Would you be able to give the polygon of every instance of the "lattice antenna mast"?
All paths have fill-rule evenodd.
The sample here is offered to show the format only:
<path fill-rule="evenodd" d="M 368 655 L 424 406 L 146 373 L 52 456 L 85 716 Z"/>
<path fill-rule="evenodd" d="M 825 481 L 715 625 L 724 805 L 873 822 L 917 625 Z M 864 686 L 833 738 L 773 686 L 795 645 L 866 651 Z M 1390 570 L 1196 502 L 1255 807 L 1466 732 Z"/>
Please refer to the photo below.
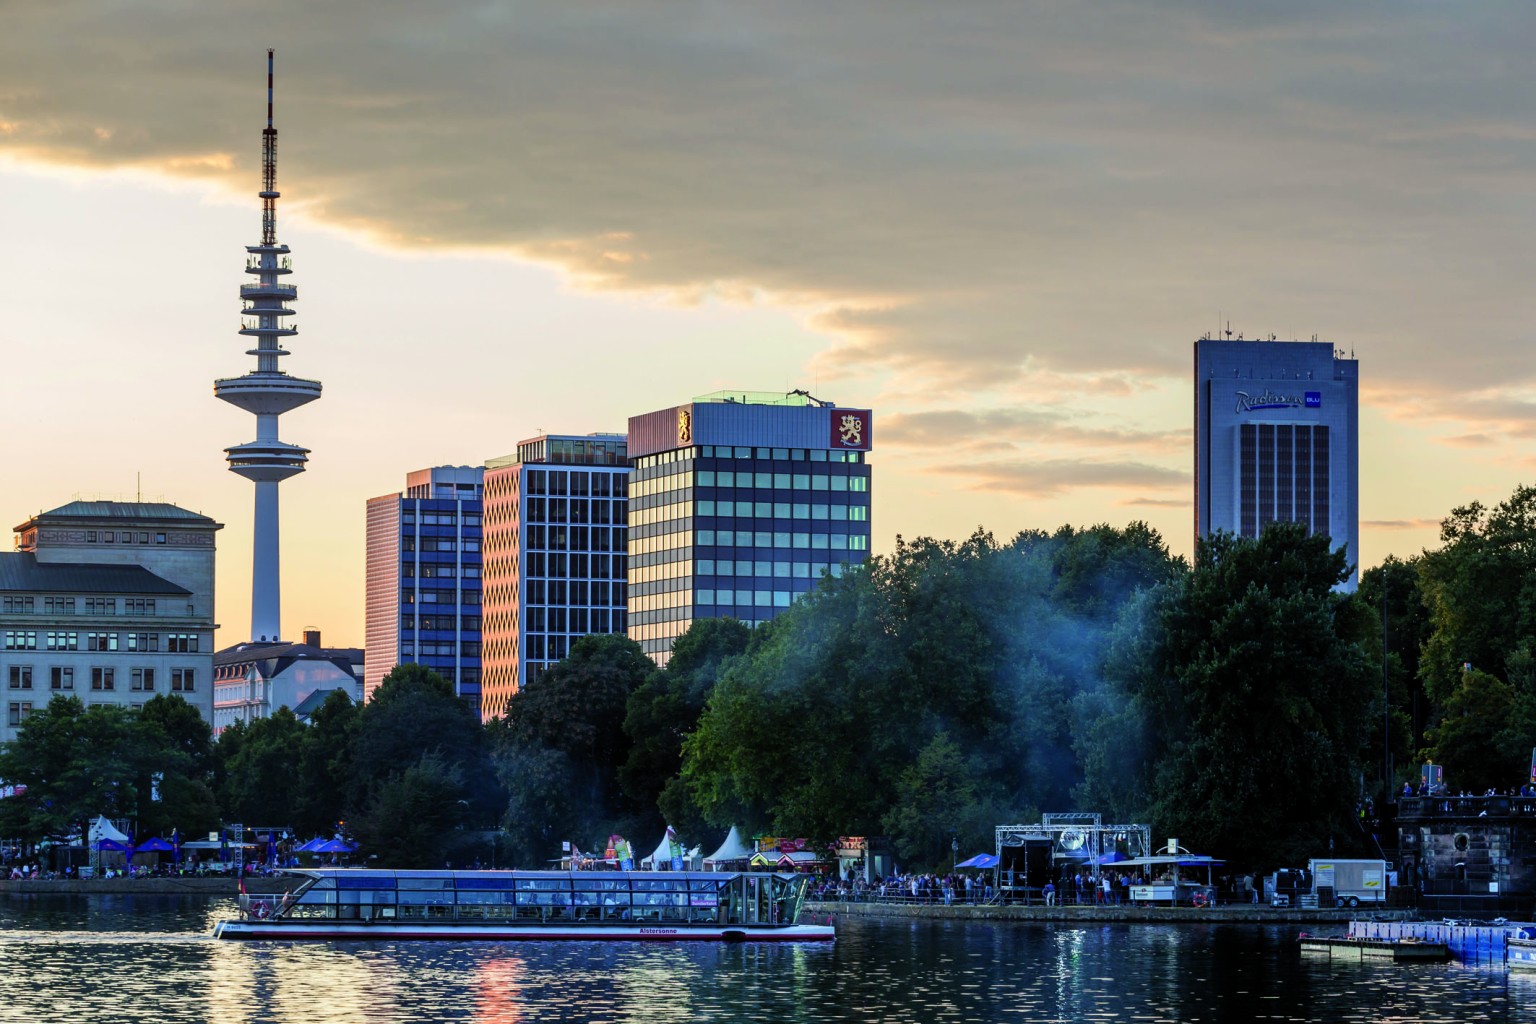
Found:
<path fill-rule="evenodd" d="M 276 170 L 277 133 L 274 123 L 274 70 L 274 50 L 270 47 L 267 51 L 268 64 L 267 75 L 267 119 L 263 134 L 263 169 L 261 198 L 263 203 L 262 210 L 262 237 L 264 246 L 276 245 L 276 201 L 280 194 L 275 188 Z"/>

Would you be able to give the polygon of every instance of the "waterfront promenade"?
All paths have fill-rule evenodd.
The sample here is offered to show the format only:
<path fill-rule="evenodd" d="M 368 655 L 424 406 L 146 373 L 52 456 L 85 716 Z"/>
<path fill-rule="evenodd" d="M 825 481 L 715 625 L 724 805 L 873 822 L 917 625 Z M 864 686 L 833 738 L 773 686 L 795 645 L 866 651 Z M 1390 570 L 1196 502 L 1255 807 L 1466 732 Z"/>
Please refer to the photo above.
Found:
<path fill-rule="evenodd" d="M 1352 920 L 1364 918 L 1385 921 L 1407 921 L 1417 916 L 1412 908 L 1368 909 L 1331 908 L 1326 910 L 1275 908 L 1264 905 L 1237 903 L 1206 907 L 1130 904 L 1045 906 L 1017 904 L 1009 905 L 921 903 L 873 900 L 850 902 L 835 901 L 807 902 L 806 908 L 815 915 L 830 914 L 835 917 L 904 918 L 930 920 L 1063 922 L 1072 923 L 1109 922 L 1160 923 L 1346 924 Z"/>
<path fill-rule="evenodd" d="M 67 895 L 235 896 L 239 892 L 236 878 L 227 876 L 89 879 L 52 879 L 0 880 L 0 895 L 58 894 Z M 246 891 L 255 894 L 272 894 L 286 892 L 296 888 L 302 879 L 290 876 L 262 877 L 246 877 Z"/>

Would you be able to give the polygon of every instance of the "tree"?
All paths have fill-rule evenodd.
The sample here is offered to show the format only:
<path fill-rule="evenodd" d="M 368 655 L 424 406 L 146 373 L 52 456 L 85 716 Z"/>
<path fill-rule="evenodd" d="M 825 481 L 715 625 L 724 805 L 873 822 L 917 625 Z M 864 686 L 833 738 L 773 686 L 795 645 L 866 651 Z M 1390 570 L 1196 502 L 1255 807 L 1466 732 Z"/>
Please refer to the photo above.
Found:
<path fill-rule="evenodd" d="M 351 828 L 364 855 L 375 858 L 380 867 L 411 868 L 434 867 L 442 863 L 444 852 L 453 838 L 455 829 L 463 823 L 465 804 L 459 797 L 465 786 L 458 767 L 429 752 L 401 771 L 393 772 L 372 788 L 366 807 L 351 820 Z"/>
<path fill-rule="evenodd" d="M 456 799 L 467 799 L 473 819 L 491 820 L 500 805 L 500 795 L 492 776 L 478 716 L 453 693 L 452 683 L 421 665 L 407 664 L 394 668 L 359 712 L 350 732 L 347 805 L 356 813 L 371 806 L 376 789 L 404 766 L 417 764 L 426 754 L 439 759 L 465 789 Z"/>
<path fill-rule="evenodd" d="M 1255 541 L 1220 534 L 1201 540 L 1192 574 L 1163 589 L 1156 606 L 1156 632 L 1141 646 L 1144 657 L 1123 664 L 1123 693 L 1146 717 L 1144 770 L 1150 768 L 1150 818 L 1186 842 L 1245 863 L 1285 863 L 1327 848 L 1331 835 L 1354 828 L 1360 758 L 1370 720 L 1380 713 L 1378 673 L 1361 641 L 1370 634 L 1369 616 L 1353 597 L 1333 590 L 1349 574 L 1345 554 L 1296 524 L 1273 524 Z"/>
<path fill-rule="evenodd" d="M 304 835 L 330 835 L 347 815 L 346 797 L 350 786 L 352 767 L 351 747 L 361 711 L 343 688 L 330 691 L 322 704 L 310 717 L 298 755 L 298 773 L 307 784 L 298 801 L 291 819 L 292 826 Z"/>
<path fill-rule="evenodd" d="M 156 736 L 128 709 L 112 705 L 97 705 L 87 709 L 78 697 L 56 697 L 22 721 L 15 739 L 0 750 L 0 779 L 29 787 L 24 795 L 0 801 L 0 827 L 10 834 L 34 840 L 86 833 L 87 823 L 99 814 L 115 819 L 136 818 L 150 804 L 148 782 L 156 770 L 174 761 L 175 752 L 155 746 Z"/>
<path fill-rule="evenodd" d="M 752 632 L 744 623 L 730 618 L 697 619 L 675 642 L 666 669 L 652 671 L 627 700 L 623 727 L 630 744 L 629 755 L 617 775 L 621 787 L 638 808 L 659 807 L 666 822 L 675 826 L 686 846 L 705 841 L 707 828 L 680 781 L 683 740 L 695 727 L 724 665 L 747 650 Z"/>
<path fill-rule="evenodd" d="M 1443 766 L 1447 786 L 1479 792 L 1491 787 L 1503 789 L 1523 775 L 1523 758 L 1530 751 L 1532 726 L 1530 703 L 1518 701 L 1516 687 L 1490 674 L 1473 669 L 1464 672 L 1462 680 L 1445 702 L 1441 722 L 1428 733 L 1431 744 L 1425 757 Z"/>
<path fill-rule="evenodd" d="M 629 757 L 630 741 L 623 728 L 629 697 L 655 668 L 636 642 L 620 635 L 590 635 L 575 641 L 567 658 L 518 691 L 509 701 L 503 727 L 494 733 L 498 745 L 494 756 L 497 774 L 508 795 L 505 827 L 514 838 L 513 851 L 534 859 L 548 858 L 561 840 L 591 841 L 598 829 L 630 830 L 655 822 L 655 811 L 639 808 L 625 796 L 617 782 L 618 769 Z"/>
<path fill-rule="evenodd" d="M 216 753 L 222 763 L 223 784 L 218 796 L 226 821 L 261 826 L 285 826 L 290 824 L 309 784 L 294 768 L 304 739 L 305 728 L 287 707 L 281 707 L 271 715 L 224 729 Z"/>
<path fill-rule="evenodd" d="M 1420 670 L 1427 693 L 1438 706 L 1447 702 L 1461 681 L 1465 664 L 1508 682 L 1510 657 L 1520 648 L 1536 642 L 1536 487 L 1521 486 L 1505 501 L 1490 511 L 1478 502 L 1454 509 L 1441 526 L 1442 548 L 1424 554 L 1420 562 L 1420 582 L 1429 613 L 1431 635 L 1425 645 Z"/>

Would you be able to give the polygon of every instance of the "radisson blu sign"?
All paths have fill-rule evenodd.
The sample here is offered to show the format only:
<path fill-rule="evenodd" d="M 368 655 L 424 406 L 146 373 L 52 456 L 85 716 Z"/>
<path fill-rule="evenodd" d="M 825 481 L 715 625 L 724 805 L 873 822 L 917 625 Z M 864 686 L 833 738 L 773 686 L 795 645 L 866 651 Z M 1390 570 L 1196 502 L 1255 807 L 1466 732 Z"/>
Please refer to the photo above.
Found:
<path fill-rule="evenodd" d="M 1270 409 L 1297 408 L 1320 409 L 1322 404 L 1321 391 L 1307 391 L 1301 394 L 1284 394 L 1276 393 L 1266 388 L 1263 392 L 1255 394 L 1242 391 L 1236 392 L 1236 405 L 1235 412 L 1239 413 Z"/>

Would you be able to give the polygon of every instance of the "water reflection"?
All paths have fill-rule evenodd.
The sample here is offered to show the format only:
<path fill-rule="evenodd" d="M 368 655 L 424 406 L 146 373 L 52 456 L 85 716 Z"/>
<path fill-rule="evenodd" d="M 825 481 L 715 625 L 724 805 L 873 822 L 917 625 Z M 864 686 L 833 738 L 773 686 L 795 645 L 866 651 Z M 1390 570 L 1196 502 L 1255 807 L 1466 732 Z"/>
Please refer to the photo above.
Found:
<path fill-rule="evenodd" d="M 537 943 L 228 943 L 208 937 L 213 921 L 232 912 L 231 901 L 134 898 L 0 897 L 0 977 L 7 979 L 1 1020 L 109 1024 L 138 1019 L 229 1024 L 452 1021 L 518 1022 L 556 1020 L 649 1024 L 690 1021 L 860 1022 L 1121 1021 L 1500 1021 L 1536 1019 L 1536 977 L 1506 976 L 1503 968 L 1355 963 L 1300 956 L 1291 929 L 1221 926 L 1058 925 L 845 920 L 836 945 L 784 945 Z"/>

